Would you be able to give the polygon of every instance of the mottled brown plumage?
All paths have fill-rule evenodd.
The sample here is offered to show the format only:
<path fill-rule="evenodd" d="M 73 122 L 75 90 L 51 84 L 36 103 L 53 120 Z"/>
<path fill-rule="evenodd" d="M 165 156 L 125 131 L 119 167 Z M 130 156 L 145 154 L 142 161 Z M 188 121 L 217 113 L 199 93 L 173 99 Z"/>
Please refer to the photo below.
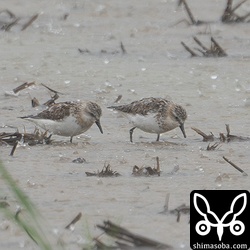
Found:
<path fill-rule="evenodd" d="M 98 104 L 88 101 L 90 102 L 63 102 L 54 104 L 50 106 L 45 110 L 36 115 L 20 117 L 29 121 L 33 122 L 42 128 L 51 132 L 51 133 L 63 136 L 70 136 L 71 143 L 73 136 L 78 135 L 85 132 L 91 127 L 93 123 L 96 123 L 102 133 L 103 133 L 102 128 L 100 122 L 100 118 L 102 114 L 102 110 Z"/>
<path fill-rule="evenodd" d="M 138 101 L 135 101 L 129 104 L 116 106 L 107 107 L 123 113 L 127 116 L 134 126 L 130 131 L 130 140 L 132 143 L 132 139 L 133 129 L 138 128 L 149 133 L 157 133 L 157 141 L 159 140 L 160 134 L 171 130 L 179 126 L 185 138 L 186 136 L 184 128 L 184 123 L 187 117 L 186 111 L 183 107 L 168 100 L 161 98 L 155 98 L 151 97 L 149 98 L 144 98 Z"/>

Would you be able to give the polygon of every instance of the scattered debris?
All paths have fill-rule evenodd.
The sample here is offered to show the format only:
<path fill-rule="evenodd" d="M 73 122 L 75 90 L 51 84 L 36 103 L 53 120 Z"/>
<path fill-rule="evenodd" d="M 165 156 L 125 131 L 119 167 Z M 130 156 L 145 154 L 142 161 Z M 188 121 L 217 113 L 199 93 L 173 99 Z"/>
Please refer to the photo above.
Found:
<path fill-rule="evenodd" d="M 10 31 L 10 29 L 14 26 L 18 24 L 21 19 L 22 18 L 16 17 L 16 15 L 14 13 L 7 9 L 0 11 L 0 15 L 2 15 L 2 18 L 0 19 L 5 19 L 0 21 L 0 29 L 6 31 Z M 30 18 L 29 17 L 28 21 L 23 24 L 21 24 L 21 31 L 23 31 L 28 27 L 37 19 L 39 15 L 37 13 Z M 5 13 L 5 17 L 4 15 Z"/>
<path fill-rule="evenodd" d="M 248 176 L 248 174 L 243 170 L 239 167 L 224 156 L 223 155 L 223 159 L 231 165 L 236 169 L 242 173 L 244 177 L 245 176 Z"/>
<path fill-rule="evenodd" d="M 233 1 L 234 0 L 227 0 L 227 2 L 226 7 L 222 15 L 221 20 L 224 23 L 234 23 L 245 22 L 249 22 L 250 20 L 248 19 L 250 15 L 250 12 L 242 16 L 240 16 L 234 12 L 241 6 L 241 5 L 247 1 L 248 0 L 244 0 L 239 3 L 234 7 L 232 7 Z M 179 21 L 174 25 L 176 25 L 183 22 L 187 23 L 189 25 L 195 25 L 197 26 L 200 25 L 209 23 L 205 21 L 196 20 L 193 15 L 186 1 L 187 0 L 180 0 L 178 1 L 178 5 L 179 7 L 182 3 L 184 7 L 190 20 L 190 21 L 183 19 Z"/>
<path fill-rule="evenodd" d="M 22 31 L 23 31 L 28 27 L 37 19 L 39 15 L 37 14 L 36 14 L 32 16 L 23 26 L 21 30 Z"/>
<path fill-rule="evenodd" d="M 11 91 L 5 91 L 5 95 L 8 96 L 13 96 L 17 97 L 19 94 L 19 92 L 31 86 L 35 85 L 35 84 L 34 80 L 33 82 L 26 82 L 15 88 Z"/>
<path fill-rule="evenodd" d="M 220 140 L 218 141 L 222 142 L 241 141 L 249 141 L 250 139 L 250 137 L 245 137 L 241 136 L 231 135 L 230 132 L 229 124 L 226 124 L 226 128 L 227 134 L 225 135 L 222 133 L 219 134 L 219 138 L 217 138 L 211 133 L 210 135 L 206 135 L 205 133 L 200 130 L 196 128 L 192 127 L 192 129 L 203 137 L 203 141 L 207 142 L 208 141 Z"/>
<path fill-rule="evenodd" d="M 25 133 L 27 132 L 22 133 L 18 132 L 19 131 L 12 133 L 8 133 L 4 132 L 0 133 L 0 145 L 9 145 L 13 146 L 12 150 L 11 151 L 10 156 L 13 156 L 19 141 L 20 142 L 26 143 L 30 146 L 36 145 L 39 144 L 50 144 L 51 142 L 51 137 L 52 135 L 47 136 L 47 131 L 43 132 L 42 132 L 38 129 L 36 127 L 33 133 Z"/>
<path fill-rule="evenodd" d="M 117 172 L 112 170 L 110 164 L 106 165 L 106 163 L 101 171 L 97 170 L 99 171 L 97 173 L 93 172 L 94 173 L 89 172 L 85 172 L 86 175 L 89 176 L 107 177 L 117 177 L 122 175 Z"/>
<path fill-rule="evenodd" d="M 75 159 L 71 162 L 81 164 L 82 163 L 86 163 L 86 160 L 84 158 L 80 157 L 79 157 Z"/>
<path fill-rule="evenodd" d="M 206 150 L 208 151 L 212 151 L 219 148 L 217 147 L 222 144 L 218 143 L 220 142 L 215 142 L 214 144 L 210 145 L 210 142 L 208 145 Z"/>
<path fill-rule="evenodd" d="M 124 55 L 125 54 L 127 54 L 127 52 L 122 42 L 120 44 L 120 50 L 116 49 L 117 50 L 108 51 L 105 49 L 101 49 L 99 53 L 102 54 L 109 54 L 111 55 L 120 54 L 120 53 Z M 92 52 L 88 49 L 84 49 L 78 48 L 78 51 L 82 54 L 96 54 L 94 53 L 90 53 Z"/>
<path fill-rule="evenodd" d="M 65 228 L 66 229 L 72 229 L 73 226 L 74 228 L 75 223 L 79 221 L 81 219 L 82 213 L 81 212 L 79 213 L 78 214 Z"/>
<path fill-rule="evenodd" d="M 122 42 L 121 41 L 120 45 L 122 53 L 122 54 L 126 54 L 127 52 Z"/>
<path fill-rule="evenodd" d="M 118 95 L 118 96 L 114 102 L 114 103 L 118 103 L 122 98 L 122 95 Z"/>
<path fill-rule="evenodd" d="M 159 163 L 159 157 L 156 157 L 157 166 L 153 168 L 151 167 L 139 167 L 135 165 L 133 168 L 132 173 L 132 175 L 137 176 L 149 176 L 156 175 L 160 176 L 160 171 L 161 173 Z"/>
<path fill-rule="evenodd" d="M 171 249 L 173 248 L 169 245 L 152 240 L 146 237 L 142 236 L 132 233 L 126 229 L 115 224 L 110 221 L 103 221 L 104 225 L 97 225 L 97 227 L 101 229 L 108 235 L 117 239 L 115 242 L 117 246 L 108 246 L 101 242 L 98 238 L 94 238 L 94 240 L 98 249 L 134 249 L 138 248 L 155 249 Z"/>
<path fill-rule="evenodd" d="M 9 203 L 4 200 L 0 200 L 0 209 L 3 208 L 9 207 L 10 206 Z"/>
<path fill-rule="evenodd" d="M 42 86 L 46 88 L 53 93 L 55 94 L 52 96 L 51 97 L 49 100 L 44 103 L 43 102 L 43 106 L 47 106 L 48 107 L 54 104 L 55 104 L 55 99 L 56 101 L 59 97 L 59 94 L 64 94 L 60 92 L 50 88 L 51 87 L 46 86 L 45 84 L 41 83 Z M 35 96 L 33 99 L 32 97 L 31 103 L 32 107 L 36 107 L 40 105 L 40 104 L 37 98 Z"/>
<path fill-rule="evenodd" d="M 26 82 L 17 87 L 13 89 L 13 91 L 15 94 L 21 91 L 22 90 L 23 90 L 31 86 L 35 85 L 35 84 L 34 80 L 33 82 L 28 82 L 30 83 Z"/>
<path fill-rule="evenodd" d="M 250 20 L 248 20 L 246 19 L 250 16 L 250 12 L 244 15 L 245 16 L 240 16 L 235 13 L 235 12 L 241 5 L 247 1 L 248 0 L 244 0 L 239 3 L 234 7 L 232 7 L 233 0 L 227 0 L 227 4 L 223 14 L 221 18 L 221 21 L 224 23 L 232 23 L 245 22 L 249 22 Z"/>
<path fill-rule="evenodd" d="M 202 44 L 198 38 L 197 37 L 193 37 L 194 41 L 202 48 L 196 48 L 196 50 L 197 50 L 201 53 L 203 57 L 223 57 L 227 56 L 226 52 L 223 50 L 221 46 L 217 43 L 213 37 L 211 37 L 211 44 L 210 48 L 208 48 Z M 181 42 L 181 43 L 186 50 L 190 53 L 192 57 L 195 57 L 200 56 L 191 49 L 183 42 Z"/>
<path fill-rule="evenodd" d="M 182 214 L 190 214 L 190 206 L 188 206 L 184 204 L 181 205 L 175 208 L 176 209 L 169 210 L 169 201 L 170 195 L 171 194 L 167 193 L 165 201 L 164 210 L 159 214 L 172 214 L 177 215 L 177 222 L 181 221 L 180 220 L 181 213 Z"/>
<path fill-rule="evenodd" d="M 16 141 L 20 141 L 23 135 L 22 134 L 18 132 L 10 133 L 9 133 L 4 132 L 0 133 L 0 145 L 6 144 L 11 145 L 15 145 Z"/>
<path fill-rule="evenodd" d="M 206 23 L 206 22 L 198 20 L 195 20 L 195 19 L 186 1 L 187 0 L 179 0 L 178 5 L 179 7 L 182 3 L 183 4 L 186 11 L 190 20 L 190 22 L 185 19 L 180 20 L 180 21 L 175 24 L 176 25 L 182 22 L 186 22 L 189 25 L 196 25 L 196 26 Z"/>

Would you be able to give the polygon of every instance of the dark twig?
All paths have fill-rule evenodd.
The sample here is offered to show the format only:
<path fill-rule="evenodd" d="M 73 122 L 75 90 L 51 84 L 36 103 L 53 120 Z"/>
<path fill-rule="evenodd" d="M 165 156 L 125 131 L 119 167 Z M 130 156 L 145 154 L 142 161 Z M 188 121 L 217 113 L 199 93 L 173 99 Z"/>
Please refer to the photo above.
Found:
<path fill-rule="evenodd" d="M 125 49 L 125 48 L 122 42 L 121 41 L 120 45 L 122 52 L 122 54 L 126 54 L 127 52 Z"/>
<path fill-rule="evenodd" d="M 13 89 L 13 91 L 15 94 L 22 90 L 23 90 L 35 84 L 34 80 L 33 82 L 27 83 L 29 82 L 26 82 L 17 87 Z"/>
<path fill-rule="evenodd" d="M 231 165 L 245 176 L 248 176 L 248 174 L 243 170 L 228 159 L 224 156 L 223 155 L 223 159 Z"/>
<path fill-rule="evenodd" d="M 64 94 L 58 91 L 54 90 L 42 83 L 40 84 L 52 92 L 56 94 Z"/>
<path fill-rule="evenodd" d="M 66 229 L 70 229 L 73 225 L 74 227 L 74 224 L 80 220 L 82 215 L 81 211 L 79 214 L 78 212 L 78 215 L 64 228 Z"/>
<path fill-rule="evenodd" d="M 32 16 L 27 23 L 24 24 L 21 30 L 23 31 L 24 30 L 28 27 L 38 18 L 39 14 L 36 14 Z"/>
<path fill-rule="evenodd" d="M 112 170 L 110 164 L 107 165 L 105 164 L 102 170 L 103 171 L 98 171 L 97 173 L 85 172 L 86 175 L 89 176 L 107 177 L 114 177 L 112 176 L 116 177 L 121 176 L 118 172 Z"/>
<path fill-rule="evenodd" d="M 130 244 L 133 244 L 134 247 L 148 247 L 156 249 L 169 249 L 173 248 L 169 245 L 158 242 L 142 236 L 138 235 L 132 233 L 126 229 L 115 224 L 110 221 L 104 221 L 104 225 L 97 225 L 97 227 L 101 229 L 107 234 L 118 239 L 126 242 Z M 124 243 L 122 242 L 118 242 L 119 246 L 120 244 L 124 245 Z"/>
<path fill-rule="evenodd" d="M 119 102 L 121 100 L 122 96 L 123 95 L 118 95 L 118 96 L 114 102 L 115 103 Z"/>
<path fill-rule="evenodd" d="M 15 151 L 18 144 L 18 140 L 17 140 L 14 145 L 11 151 L 10 156 L 13 156 Z"/>
<path fill-rule="evenodd" d="M 217 149 L 220 144 L 219 142 L 215 142 L 214 144 L 210 145 L 210 142 L 207 147 L 207 151 L 211 151 L 216 149 L 216 147 Z"/>
<path fill-rule="evenodd" d="M 203 141 L 214 141 L 214 135 L 213 134 L 207 135 L 205 133 L 198 129 L 193 127 L 190 128 L 192 129 L 196 132 L 203 137 Z"/>
<path fill-rule="evenodd" d="M 181 42 L 181 43 L 186 50 L 191 54 L 191 56 L 195 57 L 198 56 L 195 52 L 190 49 L 184 42 Z"/>

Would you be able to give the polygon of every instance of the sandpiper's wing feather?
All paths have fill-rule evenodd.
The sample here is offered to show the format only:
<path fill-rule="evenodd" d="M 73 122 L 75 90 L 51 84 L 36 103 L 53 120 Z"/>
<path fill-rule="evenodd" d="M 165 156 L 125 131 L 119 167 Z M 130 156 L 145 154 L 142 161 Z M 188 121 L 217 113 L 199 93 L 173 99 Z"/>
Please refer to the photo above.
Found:
<path fill-rule="evenodd" d="M 41 112 L 39 114 L 26 117 L 21 117 L 24 118 L 43 119 L 54 120 L 56 121 L 61 120 L 70 115 L 70 110 L 73 108 L 77 108 L 77 106 L 72 102 L 66 102 L 62 103 L 58 103 L 54 104 Z"/>
<path fill-rule="evenodd" d="M 152 98 L 144 98 L 138 101 L 135 101 L 131 103 L 126 105 L 115 106 L 107 107 L 109 108 L 126 113 L 144 115 L 146 115 L 150 113 L 157 113 L 162 110 L 167 109 L 168 105 L 172 102 L 162 98 L 156 98 L 150 97 Z"/>

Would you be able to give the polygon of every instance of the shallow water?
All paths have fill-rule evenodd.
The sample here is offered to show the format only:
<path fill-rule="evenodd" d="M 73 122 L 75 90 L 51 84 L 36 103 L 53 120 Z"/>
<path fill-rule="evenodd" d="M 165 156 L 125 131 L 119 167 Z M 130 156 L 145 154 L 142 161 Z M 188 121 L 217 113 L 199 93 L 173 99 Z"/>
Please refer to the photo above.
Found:
<path fill-rule="evenodd" d="M 181 216 L 180 222 L 176 223 L 176 216 L 159 214 L 164 208 L 166 194 L 170 194 L 169 207 L 173 209 L 184 203 L 188 205 L 190 192 L 195 189 L 250 189 L 249 177 L 243 176 L 221 158 L 225 156 L 242 168 L 245 172 L 250 173 L 249 141 L 225 143 L 216 151 L 205 151 L 208 143 L 202 142 L 202 138 L 190 128 L 195 127 L 208 134 L 212 132 L 217 138 L 221 132 L 226 133 L 225 124 L 230 124 L 231 133 L 241 136 L 250 136 L 250 84 L 249 80 L 250 52 L 249 24 L 238 24 L 228 25 L 222 24 L 219 20 L 225 6 L 223 1 L 201 1 L 190 1 L 190 6 L 196 18 L 211 23 L 195 27 L 182 24 L 172 25 L 187 16 L 184 10 L 176 7 L 176 1 L 52 1 L 50 6 L 47 1 L 12 1 L 2 3 L 1 9 L 7 8 L 22 18 L 20 22 L 36 13 L 40 13 L 38 19 L 24 31 L 20 32 L 20 26 L 13 27 L 10 32 L 0 32 L 1 56 L 0 92 L 1 127 L 0 132 L 23 131 L 24 127 L 29 132 L 34 131 L 34 125 L 19 119 L 19 116 L 37 113 L 39 109 L 31 108 L 30 101 L 34 96 L 42 103 L 50 99 L 50 94 L 40 83 L 62 92 L 59 101 L 82 99 L 95 101 L 100 104 L 103 110 L 101 121 L 104 134 L 94 125 L 85 134 L 73 139 L 73 144 L 69 144 L 69 138 L 54 136 L 52 145 L 39 145 L 35 146 L 19 145 L 13 157 L 8 156 L 12 147 L 0 146 L 1 159 L 10 173 L 44 216 L 46 228 L 50 232 L 54 232 L 53 243 L 59 238 L 63 239 L 67 249 L 79 249 L 91 239 L 86 232 L 89 227 L 91 237 L 98 236 L 101 232 L 94 226 L 108 219 L 134 232 L 171 245 L 177 249 L 189 249 L 189 219 L 187 215 Z M 161 142 L 155 142 L 156 135 L 148 134 L 136 129 L 134 133 L 134 143 L 129 142 L 129 130 L 131 126 L 126 119 L 107 109 L 121 93 L 121 104 L 151 96 L 169 98 L 185 107 L 188 113 L 188 118 L 185 124 L 187 137 L 185 140 L 179 128 L 161 136 Z M 7 221 L 1 213 L 0 218 L 0 249 L 37 249 L 33 242 L 12 223 Z M 208 30 L 230 56 L 223 58 L 191 58 L 179 42 L 183 41 L 192 48 L 197 47 L 192 38 L 194 35 L 210 47 Z M 131 176 L 133 166 L 156 166 L 156 156 L 160 157 L 161 177 L 135 177 Z M 93 172 L 102 169 L 105 164 L 110 164 L 113 169 L 123 176 L 115 178 L 105 178 L 87 177 L 85 171 Z M 36 81 L 36 86 L 22 91 L 18 97 L 6 96 L 4 91 L 9 91 L 26 81 Z M 18 204 L 11 194 L 1 178 L 1 197 L 6 197 L 13 211 Z M 73 232 L 68 232 L 62 229 L 81 211 L 83 215 L 81 221 L 77 223 Z M 245 3 L 238 12 L 243 14 L 250 10 L 250 3 Z M 87 162 L 82 164 L 71 163 L 77 157 L 83 157 Z M 120 41 L 124 46 L 128 54 L 121 54 Z M 87 50 L 91 53 L 79 53 L 78 48 Z M 179 166 L 179 171 L 171 173 L 175 166 Z M 63 21 L 64 14 L 69 14 L 67 19 Z"/>

